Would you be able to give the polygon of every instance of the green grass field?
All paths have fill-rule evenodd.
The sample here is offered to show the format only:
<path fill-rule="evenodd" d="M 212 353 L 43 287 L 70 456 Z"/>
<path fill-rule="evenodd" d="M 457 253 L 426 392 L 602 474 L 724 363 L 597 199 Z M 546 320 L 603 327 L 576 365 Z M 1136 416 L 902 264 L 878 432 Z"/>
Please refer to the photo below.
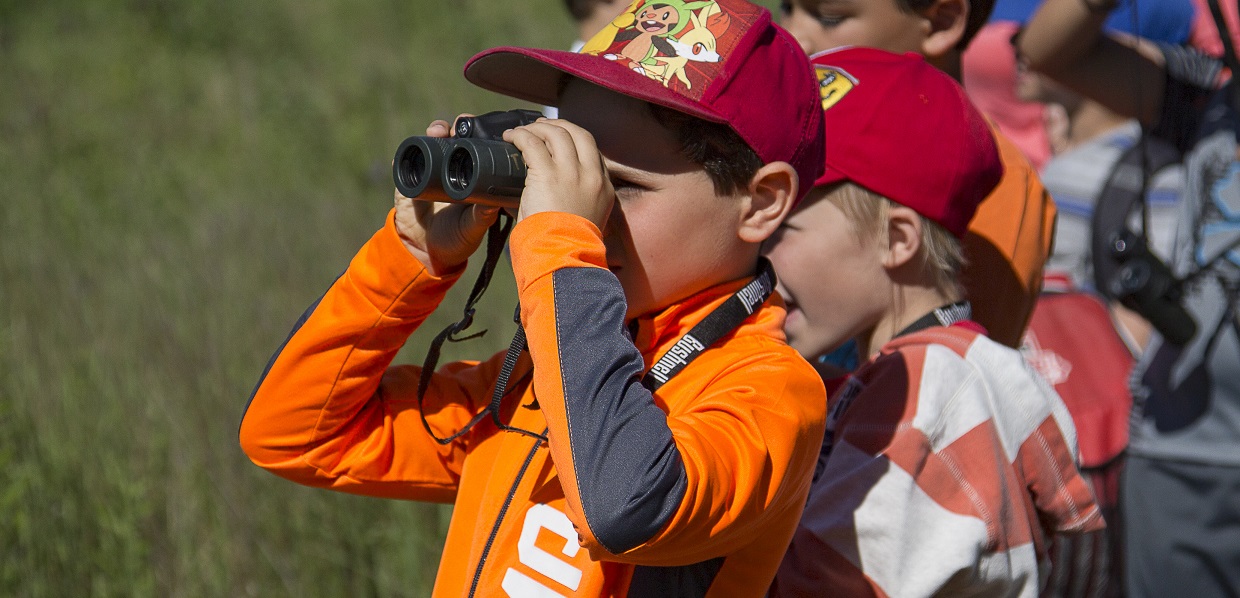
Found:
<path fill-rule="evenodd" d="M 237 447 L 236 432 L 244 404 L 265 363 L 304 308 L 318 297 L 381 222 L 391 204 L 390 157 L 401 138 L 422 132 L 430 119 L 523 105 L 474 89 L 459 74 L 467 57 L 501 43 L 563 48 L 575 35 L 558 0 L 522 2 L 351 2 L 114 0 L 36 2 L 0 1 L 0 351 L 0 596 L 422 596 L 430 592 L 450 507 L 354 497 L 300 487 L 254 468 Z M 515 294 L 510 274 L 501 270 L 481 311 L 487 338 L 446 348 L 444 359 L 485 356 L 508 345 Z M 412 340 L 400 359 L 420 362 L 425 342 L 459 312 L 442 310 Z M 460 306 L 470 286 L 462 283 L 444 305 Z"/>

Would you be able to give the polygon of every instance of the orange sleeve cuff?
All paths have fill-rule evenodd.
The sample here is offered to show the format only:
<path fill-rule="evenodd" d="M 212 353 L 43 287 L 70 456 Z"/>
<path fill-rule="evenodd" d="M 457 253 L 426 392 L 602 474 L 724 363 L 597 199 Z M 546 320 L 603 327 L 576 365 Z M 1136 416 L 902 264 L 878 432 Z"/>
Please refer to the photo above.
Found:
<path fill-rule="evenodd" d="M 524 292 L 540 278 L 562 268 L 589 267 L 607 268 L 606 253 L 600 229 L 586 218 L 563 212 L 542 212 L 525 218 L 514 227 L 509 240 L 514 272 L 519 292 Z"/>
<path fill-rule="evenodd" d="M 439 276 L 432 276 L 404 245 L 396 229 L 393 209 L 389 212 L 384 226 L 374 234 L 353 259 L 347 272 L 348 280 L 380 312 L 393 317 L 418 317 L 433 310 L 438 301 L 432 301 L 428 311 L 428 297 L 442 297 L 464 271 L 464 265 L 455 271 Z"/>

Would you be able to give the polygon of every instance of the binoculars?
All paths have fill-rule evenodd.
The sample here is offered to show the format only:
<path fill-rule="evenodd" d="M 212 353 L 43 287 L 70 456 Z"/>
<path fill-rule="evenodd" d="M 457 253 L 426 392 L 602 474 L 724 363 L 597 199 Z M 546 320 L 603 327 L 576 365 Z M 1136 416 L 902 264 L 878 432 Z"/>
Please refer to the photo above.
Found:
<path fill-rule="evenodd" d="M 454 125 L 455 136 L 450 138 L 415 136 L 406 139 L 398 146 L 393 163 L 393 178 L 397 189 L 403 196 L 429 201 L 465 202 L 507 207 L 517 207 L 524 185 L 527 169 L 520 151 L 514 146 L 502 140 L 503 131 L 535 122 L 543 114 L 532 110 L 493 111 L 479 116 L 459 118 Z"/>

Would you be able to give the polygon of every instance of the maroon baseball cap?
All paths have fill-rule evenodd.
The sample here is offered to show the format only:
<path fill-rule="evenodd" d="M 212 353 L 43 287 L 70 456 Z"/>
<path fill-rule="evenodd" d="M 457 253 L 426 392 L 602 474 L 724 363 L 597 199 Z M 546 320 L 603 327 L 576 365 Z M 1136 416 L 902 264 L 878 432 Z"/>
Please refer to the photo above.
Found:
<path fill-rule="evenodd" d="M 818 54 L 810 58 L 818 78 L 826 127 L 825 171 L 814 183 L 815 188 L 848 180 L 904 206 L 911 208 L 959 237 L 963 237 L 980 201 L 992 192 L 1002 176 L 1003 168 L 991 128 L 956 82 L 915 53 L 895 54 L 875 49 L 850 47 Z"/>
<path fill-rule="evenodd" d="M 823 126 L 815 80 L 807 57 L 791 35 L 773 24 L 768 10 L 741 0 L 633 0 L 628 9 L 586 43 L 580 52 L 510 47 L 495 48 L 476 55 L 465 65 L 465 77 L 481 88 L 543 105 L 557 105 L 564 77 L 573 76 L 627 96 L 670 108 L 710 122 L 727 124 L 742 137 L 764 162 L 786 161 L 799 173 L 799 200 L 823 171 Z"/>

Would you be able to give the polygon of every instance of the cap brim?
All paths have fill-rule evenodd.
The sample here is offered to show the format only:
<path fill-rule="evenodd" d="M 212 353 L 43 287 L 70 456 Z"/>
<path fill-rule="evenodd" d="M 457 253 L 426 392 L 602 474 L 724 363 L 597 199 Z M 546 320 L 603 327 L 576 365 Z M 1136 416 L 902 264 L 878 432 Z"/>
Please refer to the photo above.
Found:
<path fill-rule="evenodd" d="M 727 119 L 703 105 L 668 89 L 660 83 L 617 62 L 599 56 L 563 51 L 513 47 L 501 47 L 479 53 L 468 61 L 463 72 L 466 79 L 482 88 L 507 96 L 543 105 L 558 106 L 558 96 L 561 89 L 561 81 L 565 75 L 582 79 L 623 95 L 663 106 L 712 122 L 727 123 Z"/>
<path fill-rule="evenodd" d="M 828 165 L 827 165 L 822 175 L 817 178 L 813 183 L 813 187 L 818 187 L 830 185 L 842 182 L 849 180 L 847 176 L 842 172 Z"/>

